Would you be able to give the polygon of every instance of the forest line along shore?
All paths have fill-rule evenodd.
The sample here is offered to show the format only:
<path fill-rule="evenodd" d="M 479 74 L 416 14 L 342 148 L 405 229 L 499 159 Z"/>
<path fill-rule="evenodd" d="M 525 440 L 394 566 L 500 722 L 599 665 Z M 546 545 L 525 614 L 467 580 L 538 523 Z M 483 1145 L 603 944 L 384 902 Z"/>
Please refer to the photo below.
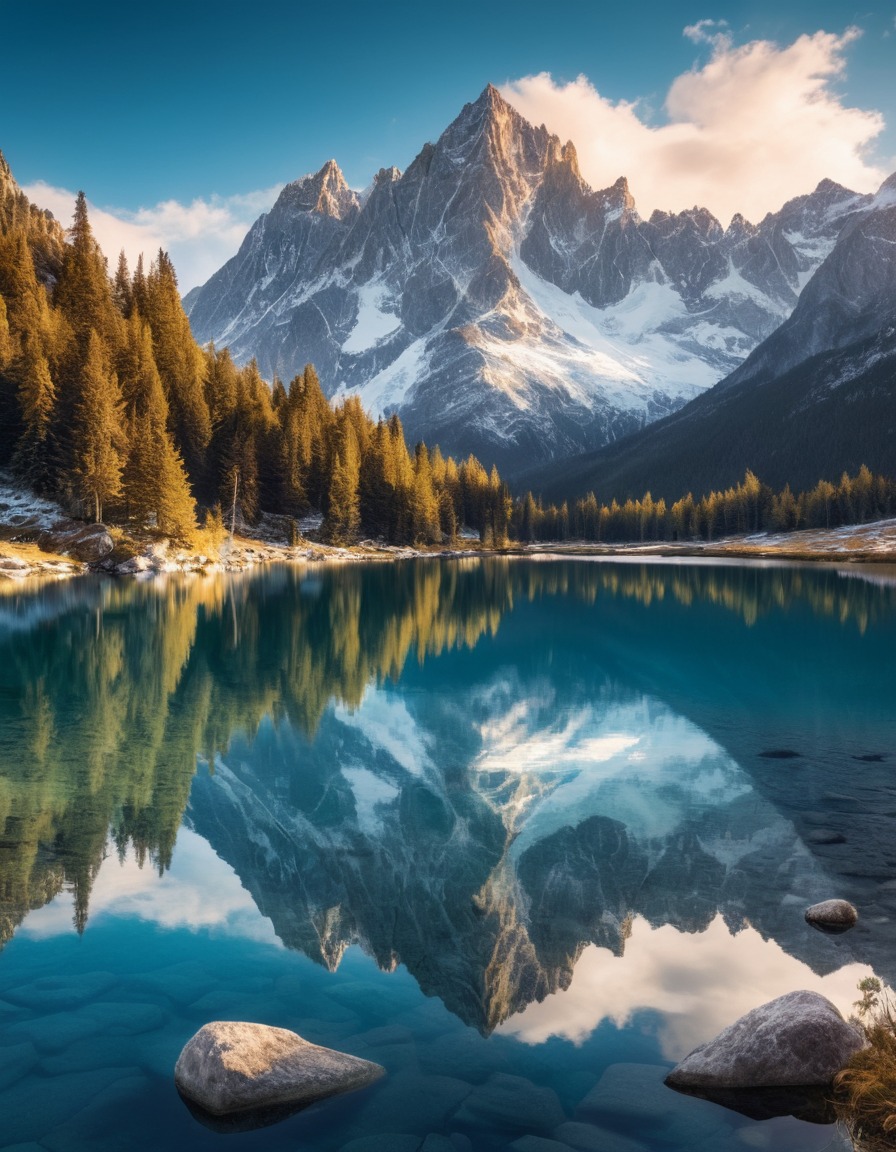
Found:
<path fill-rule="evenodd" d="M 395 546 L 376 541 L 363 541 L 351 546 L 333 546 L 302 538 L 294 546 L 239 534 L 221 544 L 218 557 L 169 545 L 165 540 L 150 541 L 129 555 L 114 555 L 89 564 L 62 552 L 45 551 L 32 541 L 0 540 L 0 589 L 7 591 L 25 581 L 63 579 L 96 571 L 113 576 L 149 577 L 155 574 L 243 572 L 262 564 L 383 561 L 425 558 L 573 558 L 680 559 L 688 558 L 852 564 L 896 564 L 896 519 L 828 530 L 803 530 L 785 533 L 762 533 L 726 537 L 715 541 L 698 541 L 604 544 L 575 540 L 525 544 L 513 543 L 505 548 L 488 548 L 473 540 L 461 540 L 454 546 Z"/>

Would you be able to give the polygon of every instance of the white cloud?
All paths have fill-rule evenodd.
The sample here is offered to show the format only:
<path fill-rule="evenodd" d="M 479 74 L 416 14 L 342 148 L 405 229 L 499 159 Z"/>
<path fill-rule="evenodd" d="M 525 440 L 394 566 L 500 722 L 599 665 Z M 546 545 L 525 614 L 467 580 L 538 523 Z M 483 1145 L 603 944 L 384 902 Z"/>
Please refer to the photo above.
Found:
<path fill-rule="evenodd" d="M 728 23 L 724 20 L 703 19 L 692 25 L 686 26 L 683 30 L 683 35 L 695 43 L 704 43 L 726 48 L 731 46 L 732 41 L 728 28 Z"/>
<path fill-rule="evenodd" d="M 880 112 L 847 107 L 834 86 L 845 75 L 847 47 L 861 34 L 852 27 L 840 35 L 819 31 L 785 46 L 759 39 L 736 47 L 723 22 L 703 20 L 684 29 L 689 40 L 711 47 L 709 59 L 673 80 L 665 99 L 666 123 L 649 124 L 640 103 L 605 99 L 585 76 L 566 84 L 556 83 L 548 72 L 507 83 L 503 94 L 524 117 L 575 143 L 583 176 L 595 188 L 607 187 L 621 175 L 627 176 L 642 216 L 657 208 L 678 211 L 698 204 L 707 207 L 725 223 L 737 211 L 756 221 L 794 196 L 810 191 L 826 176 L 858 191 L 874 191 L 888 173 L 868 159 L 869 148 L 885 127 Z"/>
<path fill-rule="evenodd" d="M 132 270 L 141 251 L 147 267 L 161 247 L 171 254 L 182 293 L 203 282 L 235 253 L 254 220 L 271 206 L 283 185 L 276 185 L 270 188 L 230 197 L 213 196 L 186 204 L 171 199 L 134 211 L 112 208 L 101 208 L 88 202 L 91 225 L 113 272 L 121 249 L 125 250 Z M 29 198 L 40 206 L 48 209 L 67 227 L 71 221 L 76 192 L 37 182 L 22 188 Z"/>
<path fill-rule="evenodd" d="M 133 849 L 129 848 L 125 860 L 120 864 L 114 848 L 110 848 L 91 889 L 88 928 L 103 916 L 132 917 L 155 923 L 165 929 L 187 929 L 194 932 L 204 931 L 280 945 L 270 920 L 262 915 L 230 865 L 220 859 L 205 840 L 183 826 L 179 831 L 170 869 L 160 878 L 152 864 L 138 865 Z M 64 891 L 43 907 L 30 913 L 17 934 L 34 939 L 44 939 L 73 931 L 73 899 L 70 891 Z"/>
<path fill-rule="evenodd" d="M 589 944 L 579 959 L 569 988 L 531 1004 L 503 1024 L 498 1031 L 536 1045 L 555 1035 L 581 1045 L 604 1019 L 625 1027 L 638 1011 L 650 1010 L 662 1014 L 658 1037 L 664 1057 L 676 1061 L 751 1009 L 779 996 L 798 989 L 812 990 L 831 999 L 845 1016 L 852 1012 L 858 980 L 873 974 L 871 968 L 854 962 L 826 975 L 817 975 L 807 964 L 787 953 L 781 946 L 749 925 L 733 936 L 719 914 L 704 933 L 685 933 L 668 924 L 654 929 L 645 918 L 637 915 L 622 958 L 614 956 L 609 950 Z"/>

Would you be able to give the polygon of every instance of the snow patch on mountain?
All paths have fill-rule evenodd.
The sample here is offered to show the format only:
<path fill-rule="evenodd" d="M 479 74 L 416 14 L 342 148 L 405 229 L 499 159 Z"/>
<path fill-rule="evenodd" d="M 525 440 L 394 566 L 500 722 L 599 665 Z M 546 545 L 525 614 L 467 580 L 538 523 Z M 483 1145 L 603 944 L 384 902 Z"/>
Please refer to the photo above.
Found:
<path fill-rule="evenodd" d="M 641 282 L 619 303 L 599 310 L 586 302 L 577 291 L 573 296 L 538 276 L 516 255 L 512 262 L 514 272 L 527 296 L 544 316 L 565 335 L 571 338 L 562 357 L 549 347 L 527 349 L 526 361 L 534 371 L 545 372 L 551 359 L 557 361 L 555 373 L 561 379 L 569 375 L 585 385 L 577 389 L 578 395 L 610 402 L 623 411 L 641 410 L 658 390 L 677 401 L 689 400 L 716 382 L 719 369 L 681 347 L 678 339 L 660 331 L 662 325 L 688 316 L 682 300 L 671 286 L 654 281 Z M 520 349 L 507 345 L 507 360 L 521 362 Z"/>
<path fill-rule="evenodd" d="M 386 417 L 401 407 L 418 381 L 428 375 L 429 359 L 427 355 L 427 339 L 423 337 L 413 342 L 399 356 L 360 387 L 340 385 L 334 397 L 337 403 L 349 395 L 358 395 L 366 411 L 375 418 Z"/>
<path fill-rule="evenodd" d="M 389 298 L 388 290 L 380 283 L 371 282 L 358 288 L 358 316 L 348 338 L 342 343 L 342 351 L 349 353 L 361 353 L 375 346 L 378 342 L 401 326 L 400 316 L 382 310 L 382 306 Z"/>
<path fill-rule="evenodd" d="M 383 829 L 383 809 L 394 802 L 401 794 L 398 786 L 367 768 L 359 765 L 341 765 L 341 771 L 352 790 L 359 829 L 366 835 L 376 836 Z"/>

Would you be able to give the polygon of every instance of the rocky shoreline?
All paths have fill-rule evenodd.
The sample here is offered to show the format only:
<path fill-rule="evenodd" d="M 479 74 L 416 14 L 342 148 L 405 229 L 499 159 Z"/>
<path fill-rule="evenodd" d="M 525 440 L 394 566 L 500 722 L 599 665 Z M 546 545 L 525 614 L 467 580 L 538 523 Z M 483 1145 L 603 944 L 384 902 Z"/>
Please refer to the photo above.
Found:
<path fill-rule="evenodd" d="M 240 572 L 268 563 L 309 563 L 483 556 L 647 559 L 674 558 L 896 564 L 896 519 L 844 528 L 730 537 L 714 541 L 663 542 L 619 545 L 572 541 L 516 545 L 502 550 L 484 549 L 470 533 L 455 546 L 441 549 L 390 545 L 370 539 L 346 548 L 316 542 L 313 530 L 292 546 L 282 542 L 286 535 L 280 522 L 265 522 L 250 535 L 240 534 L 206 550 L 181 548 L 165 540 L 129 539 L 101 524 L 89 524 L 66 517 L 57 505 L 0 483 L 0 586 L 33 578 L 59 580 L 93 571 L 115 576 L 147 577 L 160 573 Z"/>
<path fill-rule="evenodd" d="M 176 547 L 164 540 L 151 542 L 124 556 L 112 545 L 104 555 L 96 555 L 97 534 L 81 528 L 82 541 L 67 547 L 64 539 L 45 543 L 0 539 L 0 585 L 34 579 L 57 580 L 97 572 L 116 577 L 148 577 L 159 574 L 241 572 L 269 563 L 367 562 L 429 558 L 469 558 L 491 556 L 548 559 L 597 558 L 643 560 L 700 558 L 733 560 L 896 565 L 896 546 L 891 550 L 856 549 L 845 553 L 835 549 L 803 548 L 797 540 L 741 547 L 734 541 L 718 541 L 714 546 L 670 545 L 604 547 L 574 542 L 514 547 L 503 550 L 468 547 L 425 549 L 366 541 L 350 547 L 336 547 L 304 539 L 293 547 L 240 536 L 222 545 L 218 556 Z M 102 525 L 93 525 L 88 528 L 106 531 Z"/>

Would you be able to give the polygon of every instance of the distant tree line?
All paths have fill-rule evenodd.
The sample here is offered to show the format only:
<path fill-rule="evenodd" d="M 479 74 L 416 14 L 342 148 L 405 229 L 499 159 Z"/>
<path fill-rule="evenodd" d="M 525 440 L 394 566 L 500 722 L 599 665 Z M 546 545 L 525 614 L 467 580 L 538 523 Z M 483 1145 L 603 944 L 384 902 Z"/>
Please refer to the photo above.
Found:
<path fill-rule="evenodd" d="M 640 499 L 600 504 L 593 491 L 572 503 L 545 506 L 530 493 L 514 502 L 509 533 L 522 542 L 579 539 L 606 543 L 702 540 L 710 541 L 728 535 L 770 531 L 789 531 L 808 528 L 830 528 L 890 517 L 896 514 L 896 480 L 873 474 L 863 465 L 855 476 L 842 475 L 838 484 L 822 479 L 810 490 L 794 494 L 789 485 L 777 493 L 748 470 L 742 482 L 723 491 L 713 491 L 698 500 L 690 493 L 670 505 L 663 499 L 653 500 L 649 491 Z"/>
<path fill-rule="evenodd" d="M 68 239 L 21 195 L 0 200 L 0 462 L 37 491 L 60 500 L 76 515 L 120 523 L 136 530 L 154 530 L 188 544 L 194 537 L 200 508 L 219 527 L 234 514 L 251 527 L 263 511 L 297 519 L 312 509 L 323 513 L 323 537 L 337 544 L 372 535 L 395 543 L 452 541 L 464 524 L 489 543 L 505 543 L 512 507 L 509 491 L 494 468 L 489 474 L 472 455 L 460 464 L 421 443 L 409 453 L 399 417 L 374 422 L 353 397 L 332 408 L 311 365 L 288 384 L 263 382 L 255 362 L 237 368 L 226 349 L 200 348 L 193 340 L 171 261 L 162 250 L 147 272 L 141 260 L 131 276 L 123 252 L 113 278 L 93 235 L 83 194 L 78 197 Z"/>

